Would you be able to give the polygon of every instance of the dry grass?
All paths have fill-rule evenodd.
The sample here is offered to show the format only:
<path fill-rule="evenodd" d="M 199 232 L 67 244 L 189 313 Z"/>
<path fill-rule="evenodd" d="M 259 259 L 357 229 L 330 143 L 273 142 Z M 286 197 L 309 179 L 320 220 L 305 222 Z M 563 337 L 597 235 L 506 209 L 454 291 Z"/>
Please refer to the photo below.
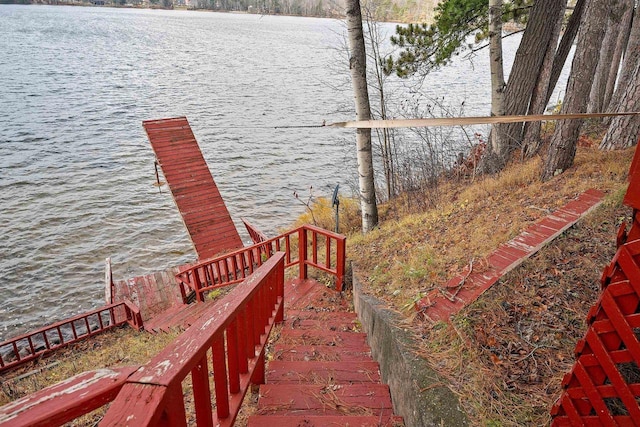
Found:
<path fill-rule="evenodd" d="M 624 185 L 633 150 L 606 153 L 585 148 L 579 150 L 574 167 L 555 179 L 545 183 L 539 181 L 540 159 L 523 163 L 514 164 L 498 176 L 479 179 L 474 183 L 448 182 L 442 184 L 442 196 L 436 208 L 417 213 L 402 211 L 402 206 L 390 206 L 380 227 L 367 235 L 353 234 L 348 240 L 348 255 L 366 277 L 368 292 L 387 301 L 394 308 L 400 311 L 412 309 L 414 301 L 445 282 L 473 259 L 479 268 L 484 258 L 501 243 L 508 241 L 528 226 L 566 203 L 588 188 L 595 188 L 608 192 L 615 191 Z"/>
<path fill-rule="evenodd" d="M 88 340 L 79 342 L 57 351 L 50 356 L 27 364 L 17 369 L 7 372 L 0 376 L 0 406 L 71 377 L 80 373 L 97 369 L 140 365 L 146 363 L 176 337 L 177 333 L 152 335 L 145 332 L 137 332 L 129 327 L 124 327 L 105 332 Z M 107 408 L 102 408 L 92 413 L 79 418 L 69 425 L 80 426 L 95 425 L 101 418 Z"/>
<path fill-rule="evenodd" d="M 629 216 L 630 210 L 620 205 L 622 191 L 609 196 L 606 204 L 546 247 L 520 267 L 509 274 L 473 304 L 455 316 L 451 325 L 441 323 L 433 327 L 415 322 L 413 327 L 421 331 L 423 356 L 450 380 L 450 386 L 462 397 L 461 402 L 476 425 L 518 426 L 523 425 L 546 425 L 550 422 L 549 409 L 559 396 L 561 379 L 571 368 L 574 362 L 573 351 L 577 341 L 584 335 L 586 313 L 599 294 L 599 280 L 603 267 L 608 264 L 615 252 L 615 234 L 620 223 Z"/>
<path fill-rule="evenodd" d="M 349 239 L 349 255 L 365 278 L 366 291 L 387 301 L 390 307 L 406 315 L 406 325 L 416 333 L 421 355 L 449 381 L 449 386 L 458 396 L 473 425 L 497 426 L 544 425 L 549 423 L 549 408 L 559 395 L 561 378 L 572 366 L 575 343 L 585 332 L 584 320 L 586 313 L 597 297 L 601 272 L 614 253 L 617 227 L 630 211 L 621 204 L 633 150 L 605 153 L 592 148 L 580 148 L 573 168 L 549 182 L 543 183 L 538 179 L 541 163 L 539 159 L 513 165 L 499 175 L 469 183 L 450 182 L 443 184 L 442 196 L 436 209 L 420 212 L 403 212 L 401 207 L 391 206 L 381 228 L 365 236 L 357 235 Z M 429 324 L 416 319 L 412 304 L 428 291 L 443 284 L 472 260 L 482 269 L 482 260 L 501 243 L 506 242 L 532 223 L 563 205 L 588 188 L 598 188 L 608 194 L 605 204 L 503 279 L 473 304 L 454 317 L 451 323 Z"/>

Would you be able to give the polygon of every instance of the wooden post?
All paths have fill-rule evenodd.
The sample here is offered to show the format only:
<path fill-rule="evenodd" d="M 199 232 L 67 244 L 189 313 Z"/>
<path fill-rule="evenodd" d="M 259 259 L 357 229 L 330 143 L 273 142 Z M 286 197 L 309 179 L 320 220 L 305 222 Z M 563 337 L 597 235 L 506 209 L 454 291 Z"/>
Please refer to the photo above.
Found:
<path fill-rule="evenodd" d="M 299 228 L 299 237 L 298 241 L 299 249 L 299 278 L 304 280 L 307 279 L 307 263 L 306 265 L 307 257 L 307 229 L 303 226 Z"/>
<path fill-rule="evenodd" d="M 112 277 L 111 258 L 106 258 L 105 263 L 105 304 L 113 304 L 113 284 Z"/>
<path fill-rule="evenodd" d="M 345 274 L 346 254 L 346 238 L 342 237 L 344 238 L 337 240 L 336 249 L 337 253 L 336 258 L 336 290 L 340 293 L 343 289 L 344 279 Z"/>

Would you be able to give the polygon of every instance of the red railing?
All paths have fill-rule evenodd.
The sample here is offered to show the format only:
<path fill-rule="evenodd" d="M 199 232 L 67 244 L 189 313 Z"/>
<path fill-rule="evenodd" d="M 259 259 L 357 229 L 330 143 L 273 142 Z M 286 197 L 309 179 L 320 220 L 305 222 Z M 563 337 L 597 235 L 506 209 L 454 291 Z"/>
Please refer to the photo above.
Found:
<path fill-rule="evenodd" d="M 242 222 L 243 222 L 248 233 L 253 242 L 256 243 L 263 242 L 269 239 L 268 236 L 244 218 L 241 218 Z"/>
<path fill-rule="evenodd" d="M 108 305 L 36 330 L 0 343 L 0 372 L 37 358 L 44 354 L 107 330 L 128 323 L 139 331 L 142 327 L 142 320 L 138 308 L 128 301 Z"/>
<path fill-rule="evenodd" d="M 281 235 L 235 251 L 225 255 L 198 263 L 181 272 L 176 276 L 182 287 L 186 286 L 195 291 L 198 301 L 204 301 L 204 294 L 211 290 L 241 282 L 275 253 L 279 251 L 285 251 L 285 268 L 299 266 L 299 278 L 304 279 L 308 278 L 308 267 L 310 266 L 330 274 L 336 277 L 336 289 L 341 292 L 345 273 L 346 237 L 311 225 L 305 225 Z"/>
<path fill-rule="evenodd" d="M 187 426 L 187 420 L 195 420 L 198 426 L 228 426 L 233 425 L 245 394 L 251 383 L 258 384 L 264 383 L 265 366 L 264 361 L 265 348 L 272 326 L 283 319 L 284 269 L 285 254 L 279 253 L 271 257 L 246 280 L 216 304 L 200 319 L 150 362 L 131 376 L 109 408 L 100 425 L 154 425 Z M 191 380 L 193 395 L 185 398 L 183 394 L 183 382 Z M 213 385 L 216 403 L 212 403 L 210 363 L 213 369 Z"/>

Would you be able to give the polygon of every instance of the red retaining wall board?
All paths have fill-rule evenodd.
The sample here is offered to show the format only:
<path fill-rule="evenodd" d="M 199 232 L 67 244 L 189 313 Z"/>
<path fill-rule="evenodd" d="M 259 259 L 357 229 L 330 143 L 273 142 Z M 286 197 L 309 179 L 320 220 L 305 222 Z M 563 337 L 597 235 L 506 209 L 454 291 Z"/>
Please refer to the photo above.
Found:
<path fill-rule="evenodd" d="M 447 321 L 451 315 L 456 313 L 474 301 L 502 277 L 573 225 L 581 218 L 597 207 L 602 201 L 604 194 L 598 190 L 590 189 L 581 194 L 574 200 L 568 203 L 562 208 L 532 225 L 515 238 L 504 244 L 487 256 L 488 270 L 468 273 L 468 266 L 462 274 L 451 279 L 442 289 L 433 290 L 424 298 L 416 304 L 416 309 L 427 319 L 434 322 L 439 321 Z"/>
<path fill-rule="evenodd" d="M 143 125 L 184 222 L 199 259 L 204 260 L 223 252 L 241 248 L 243 244 L 200 150 L 186 117 L 144 121 Z"/>

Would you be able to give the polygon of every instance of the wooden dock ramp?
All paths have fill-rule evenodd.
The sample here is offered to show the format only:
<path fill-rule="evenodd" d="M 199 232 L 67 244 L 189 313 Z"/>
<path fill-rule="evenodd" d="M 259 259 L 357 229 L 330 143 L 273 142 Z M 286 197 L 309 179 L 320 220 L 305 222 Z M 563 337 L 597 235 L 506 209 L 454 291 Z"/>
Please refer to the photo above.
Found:
<path fill-rule="evenodd" d="M 199 260 L 208 259 L 220 253 L 240 248 L 243 244 L 200 150 L 186 117 L 143 121 L 143 125 L 155 154 L 197 253 Z"/>

